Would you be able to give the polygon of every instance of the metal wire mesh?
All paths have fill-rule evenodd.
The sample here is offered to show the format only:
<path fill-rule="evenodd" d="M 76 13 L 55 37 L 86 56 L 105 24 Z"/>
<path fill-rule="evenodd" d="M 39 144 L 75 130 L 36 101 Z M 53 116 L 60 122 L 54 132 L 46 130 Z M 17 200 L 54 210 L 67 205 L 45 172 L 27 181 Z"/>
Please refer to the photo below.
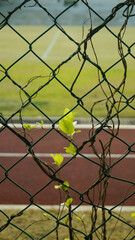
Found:
<path fill-rule="evenodd" d="M 11 132 L 15 139 L 10 142 L 11 148 L 19 142 L 24 152 L 14 156 L 11 162 L 5 162 L 1 154 L 1 179 L 0 184 L 6 188 L 14 186 L 16 193 L 23 197 L 27 205 L 21 210 L 16 212 L 9 216 L 7 212 L 1 209 L 1 213 L 5 220 L 1 225 L 0 229 L 3 234 L 10 226 L 19 231 L 15 239 L 64 239 L 59 232 L 69 230 L 69 239 L 115 239 L 111 233 L 107 234 L 112 218 L 128 227 L 124 237 L 118 239 L 134 239 L 134 223 L 123 218 L 114 211 L 119 206 L 123 206 L 134 201 L 135 193 L 134 189 L 135 185 L 134 176 L 131 175 L 127 178 L 120 174 L 116 176 L 113 171 L 120 164 L 126 164 L 128 159 L 134 159 L 135 142 L 132 137 L 129 142 L 120 133 L 121 116 L 127 117 L 127 113 L 134 118 L 134 96 L 133 91 L 128 92 L 126 84 L 130 68 L 134 62 L 134 39 L 130 39 L 130 42 L 124 41 L 124 35 L 129 21 L 134 18 L 134 1 L 127 1 L 120 3 L 113 8 L 109 16 L 105 18 L 98 14 L 87 0 L 78 1 L 71 1 L 56 17 L 39 0 L 24 0 L 5 16 L 1 11 L 1 34 L 9 38 L 9 46 L 16 45 L 16 53 L 11 49 L 8 63 L 3 60 L 0 65 L 1 81 L 1 88 L 9 91 L 8 96 L 2 95 L 3 106 L 0 111 L 1 134 L 3 141 L 7 134 Z M 12 19 L 18 11 L 23 12 L 23 7 L 38 7 L 43 15 L 48 17 L 50 25 L 41 28 L 40 32 L 34 29 L 32 39 L 29 35 L 29 28 L 19 27 L 12 24 Z M 27 231 L 27 227 L 23 228 L 16 221 L 33 205 L 44 212 L 47 221 L 54 222 L 46 232 L 42 229 L 38 237 Z M 85 118 L 90 125 L 88 131 L 82 128 L 82 133 L 86 133 L 82 139 L 77 134 L 73 141 L 58 128 L 59 123 L 67 114 L 61 114 L 67 106 L 71 112 L 80 111 L 78 115 Z M 81 38 L 73 34 L 73 28 L 62 26 L 60 19 L 80 2 L 84 6 L 89 17 L 89 27 L 87 21 L 87 35 L 85 31 L 85 22 L 79 33 Z M 98 46 L 101 42 L 99 33 L 104 29 L 106 35 L 102 35 L 105 39 L 111 36 L 116 44 L 113 52 L 118 51 L 117 59 L 112 56 L 112 60 L 105 67 L 99 57 L 106 54 L 100 46 L 101 53 L 96 51 L 93 37 L 98 36 Z M 87 231 L 74 225 L 72 218 L 81 205 L 89 206 L 91 210 L 90 215 L 91 220 Z M 106 206 L 109 184 L 116 181 L 123 189 L 126 185 L 126 192 L 114 206 L 110 208 Z M 58 169 L 53 166 L 51 156 L 46 153 L 53 153 L 55 144 L 57 154 L 72 141 L 76 150 L 73 156 L 63 153 L 66 160 Z M 64 201 L 72 197 L 76 206 L 69 205 L 66 213 L 59 207 L 59 215 L 42 206 L 48 199 L 53 198 L 53 204 Z M 49 128 L 40 126 L 35 135 L 35 130 L 30 131 L 24 128 L 24 123 L 32 121 L 25 116 L 33 116 L 32 123 L 36 124 L 34 119 L 43 120 L 45 125 L 49 123 Z M 43 55 L 40 45 L 43 38 L 44 45 L 49 37 L 50 48 L 59 40 L 59 50 L 49 59 L 52 51 L 48 48 Z M 123 21 L 117 33 L 109 25 L 122 9 Z M 83 182 L 84 187 L 77 185 L 78 178 L 87 177 L 93 173 L 86 174 L 92 168 L 95 176 L 90 183 Z M 53 188 L 56 183 L 63 185 L 68 178 L 69 182 L 68 190 L 62 192 Z M 122 153 L 113 159 L 112 147 L 114 143 L 122 147 Z M 94 80 L 85 89 L 85 80 L 86 76 Z M 73 168 L 75 182 L 70 185 L 70 172 Z M 97 26 L 93 26 L 93 14 L 100 22 Z M 28 174 L 21 176 L 22 167 L 28 168 Z M 102 212 L 102 220 L 98 222 L 98 211 Z M 113 70 L 115 74 L 114 81 L 110 81 Z M 55 135 L 59 138 L 56 143 L 52 142 Z M 15 37 L 16 43 L 12 42 L 12 33 Z M 85 226 L 83 219 L 78 217 L 79 221 Z M 6 57 L 6 45 L 2 52 Z M 48 192 L 49 187 L 53 193 L 51 197 Z M 16 121 L 21 124 L 21 128 L 15 125 Z M 66 54 L 61 57 L 61 48 Z M 37 152 L 41 148 L 46 154 Z M 20 181 L 16 176 L 20 171 Z M 61 43 L 59 37 L 60 33 L 63 38 Z M 33 174 L 38 176 L 34 182 Z M 37 186 L 33 193 L 33 184 Z M 85 75 L 81 76 L 86 66 Z M 103 111 L 103 117 L 98 113 Z M 91 154 L 85 154 L 86 149 Z M 67 216 L 68 222 L 63 221 Z M 63 72 L 67 72 L 64 78 Z M 63 98 L 68 99 L 64 103 Z M 8 105 L 8 111 L 4 108 Z M 40 178 L 44 184 L 40 184 Z M 20 200 L 14 203 L 19 204 Z M 86 168 L 82 171 L 86 163 Z M 115 234 L 115 229 L 111 232 Z M 27 181 L 23 182 L 26 177 Z"/>

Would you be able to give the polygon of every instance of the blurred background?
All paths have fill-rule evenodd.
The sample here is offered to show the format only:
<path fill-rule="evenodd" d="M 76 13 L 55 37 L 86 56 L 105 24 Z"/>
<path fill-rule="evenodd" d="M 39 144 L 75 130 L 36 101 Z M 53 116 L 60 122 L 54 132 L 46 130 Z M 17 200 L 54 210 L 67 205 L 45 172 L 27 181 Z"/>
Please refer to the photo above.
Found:
<path fill-rule="evenodd" d="M 89 12 L 87 6 L 82 1 L 66 0 L 49 0 L 43 1 L 45 0 L 39 0 L 38 2 L 45 8 L 55 17 L 56 17 L 60 14 L 59 20 L 59 24 L 70 25 L 89 25 Z M 10 24 L 21 25 L 48 25 L 52 23 L 52 22 L 49 16 L 42 11 L 41 11 L 40 7 L 36 4 L 34 0 L 33 1 L 29 1 L 21 8 L 21 12 L 19 8 L 13 15 L 10 20 Z M 111 12 L 112 8 L 120 2 L 119 0 L 115 0 L 111 1 L 105 0 L 104 1 L 100 0 L 87 0 L 88 3 L 90 7 L 94 9 L 102 18 L 106 18 Z M 10 13 L 15 7 L 24 2 L 23 0 L 0 0 L 0 7 L 1 13 L 7 16 L 9 11 Z M 111 25 L 119 25 L 123 22 L 122 9 L 117 15 L 113 21 L 111 21 Z M 100 20 L 98 16 L 93 12 L 92 15 L 93 21 L 93 25 L 95 24 L 99 24 Z M 72 4 L 73 3 L 74 3 L 74 7 L 69 8 L 64 15 L 62 14 L 61 13 Z M 134 25 L 135 23 L 132 17 L 129 22 L 129 25 Z"/>

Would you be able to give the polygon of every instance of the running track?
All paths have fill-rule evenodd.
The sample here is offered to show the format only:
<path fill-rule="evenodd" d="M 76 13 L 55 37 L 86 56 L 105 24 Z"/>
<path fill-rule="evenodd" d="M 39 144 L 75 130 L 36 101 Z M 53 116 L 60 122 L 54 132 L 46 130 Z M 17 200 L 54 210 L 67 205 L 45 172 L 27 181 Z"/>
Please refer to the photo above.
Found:
<path fill-rule="evenodd" d="M 59 190 L 54 189 L 54 185 L 58 183 L 53 183 L 39 168 L 30 156 L 23 158 L 27 151 L 25 144 L 11 132 L 7 129 L 6 129 L 0 133 L 0 182 L 1 180 L 0 189 L 0 204 L 30 204 L 29 198 L 33 196 L 34 203 L 46 205 L 56 205 L 66 200 L 63 196 L 60 201 L 59 194 Z M 107 193 L 106 205 L 115 205 L 120 203 L 125 198 L 132 194 L 132 196 L 123 204 L 129 206 L 135 206 L 135 145 L 134 145 L 130 154 L 112 168 L 111 175 L 117 178 L 125 179 L 129 181 L 128 183 L 114 179 L 109 179 L 109 187 Z M 61 178 L 70 182 L 70 186 L 74 188 L 81 193 L 83 193 L 97 180 L 99 167 L 95 164 L 82 157 L 78 157 L 64 167 L 60 172 Z M 64 153 L 64 163 L 71 157 L 64 152 L 63 148 L 69 144 L 54 130 L 53 130 L 38 142 L 35 144 L 34 149 L 38 156 L 45 162 L 50 163 L 53 161 L 49 153 Z M 130 145 L 135 144 L 135 126 L 131 126 L 131 128 L 121 128 L 118 137 Z M 114 139 L 112 146 L 112 163 L 128 149 L 127 145 L 121 141 Z M 76 134 L 76 141 L 78 145 L 81 145 L 83 141 L 88 139 L 88 133 L 89 131 L 86 127 L 82 129 L 79 127 L 81 129 L 81 133 Z M 35 143 L 39 138 L 49 131 L 49 127 L 44 129 L 34 129 L 30 132 Z M 83 154 L 98 163 L 97 157 L 93 155 L 88 143 L 82 151 Z M 99 153 L 101 153 L 101 148 L 98 140 L 101 139 L 105 143 L 110 135 L 103 131 L 98 135 L 97 142 L 97 148 Z M 71 194 L 74 200 L 73 203 L 76 204 L 80 203 L 79 197 L 80 195 L 76 192 L 71 191 Z M 98 195 L 97 187 L 95 193 L 94 202 L 96 203 Z M 15 182 L 22 188 L 26 190 L 25 191 L 17 187 L 13 182 Z M 93 200 L 93 191 L 91 191 L 90 196 Z M 87 200 L 85 194 L 83 199 Z M 22 160 L 18 162 L 19 159 L 23 159 Z M 7 177 L 5 180 L 5 173 Z M 14 167 L 11 166 L 15 163 Z M 43 191 L 40 191 L 41 187 Z"/>

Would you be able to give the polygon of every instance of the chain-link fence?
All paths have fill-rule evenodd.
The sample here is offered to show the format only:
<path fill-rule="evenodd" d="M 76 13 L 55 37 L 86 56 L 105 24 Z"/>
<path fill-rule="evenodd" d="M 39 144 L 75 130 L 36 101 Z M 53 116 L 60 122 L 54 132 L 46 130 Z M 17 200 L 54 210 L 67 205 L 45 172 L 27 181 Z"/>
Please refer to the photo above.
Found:
<path fill-rule="evenodd" d="M 1 85 L 0 121 L 1 125 L 0 186 L 1 204 L 7 203 L 26 204 L 21 210 L 1 210 L 0 230 L 1 234 L 0 239 L 110 239 L 135 239 L 134 213 L 123 216 L 122 210 L 124 205 L 132 205 L 135 201 L 134 152 L 135 152 L 134 129 L 121 131 L 121 117 L 128 118 L 134 120 L 135 100 L 134 87 L 134 61 L 135 57 L 134 50 L 134 0 L 123 1 L 115 6 L 106 18 L 97 12 L 91 2 L 87 0 L 67 1 L 57 1 L 57 6 L 64 6 L 57 12 L 54 7 L 48 8 L 47 1 L 31 0 L 17 2 L 15 8 L 10 1 L 5 1 L 10 10 L 5 13 L 2 9 L 3 1 L 0 1 L 1 10 L 0 15 L 1 61 L 0 65 Z M 82 22 L 80 26 L 80 14 L 74 26 L 65 26 L 79 10 L 75 11 L 79 6 L 83 13 Z M 88 124 L 86 129 L 79 125 L 79 130 L 75 128 L 74 113 L 77 120 Z M 30 26 L 14 25 L 19 23 L 17 19 L 34 23 Z M 45 203 L 59 205 L 56 210 L 47 207 Z M 27 213 L 32 205 L 41 212 L 35 212 Z M 86 212 L 83 207 L 84 215 L 78 212 L 81 206 L 88 207 Z M 117 20 L 114 28 L 114 19 L 121 19 L 121 25 L 117 26 Z M 35 26 L 35 20 L 40 23 L 40 16 L 42 20 L 42 26 Z M 107 207 L 108 203 L 112 203 L 113 207 Z M 110 195 L 112 187 L 115 194 Z M 120 206 L 120 212 L 114 211 Z M 40 229 L 37 233 L 35 229 Z"/>

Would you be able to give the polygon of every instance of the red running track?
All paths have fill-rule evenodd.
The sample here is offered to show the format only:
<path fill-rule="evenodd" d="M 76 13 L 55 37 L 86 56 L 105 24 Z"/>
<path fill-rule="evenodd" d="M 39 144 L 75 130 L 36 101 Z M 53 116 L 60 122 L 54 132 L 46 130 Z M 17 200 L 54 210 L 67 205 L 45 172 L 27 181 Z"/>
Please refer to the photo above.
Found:
<path fill-rule="evenodd" d="M 54 189 L 54 185 L 59 184 L 56 182 L 52 182 L 40 169 L 30 156 L 23 158 L 23 157 L 27 151 L 25 144 L 7 128 L 0 133 L 0 204 L 29 204 L 30 200 L 37 204 L 50 205 L 55 205 L 65 201 L 65 195 L 61 195 L 61 200 L 60 197 L 59 190 Z M 132 145 L 131 151 L 128 156 L 124 158 L 112 168 L 110 175 L 113 176 L 109 179 L 109 183 L 105 205 L 115 205 L 120 203 L 123 199 L 127 198 L 124 204 L 125 206 L 135 205 L 135 129 L 120 129 L 118 137 L 122 140 L 116 139 L 113 140 L 111 152 L 112 156 L 111 165 L 115 162 L 118 157 L 128 150 L 128 147 Z M 94 156 L 89 143 L 84 148 L 81 153 L 88 154 L 89 160 L 88 158 L 78 157 L 67 164 L 59 171 L 61 178 L 68 181 L 71 187 L 77 191 L 70 190 L 70 193 L 73 198 L 73 204 L 77 204 L 81 202 L 81 199 L 88 201 L 88 199 L 85 193 L 98 179 L 99 167 L 96 163 L 100 161 Z M 50 131 L 50 129 L 33 129 L 30 133 L 33 139 L 35 153 L 41 154 L 40 158 L 49 164 L 52 164 L 53 160 L 50 156 L 50 153 L 64 153 L 63 147 L 68 146 L 68 142 L 54 130 Z M 78 146 L 80 146 L 84 140 L 88 140 L 88 129 L 82 129 L 81 133 L 76 134 L 76 138 L 75 140 Z M 101 147 L 99 143 L 100 138 L 105 144 L 111 135 L 102 131 L 98 136 L 96 140 L 96 147 L 99 153 L 101 153 Z M 89 191 L 89 197 L 96 205 L 98 198 L 98 187 L 95 188 Z M 71 158 L 67 155 L 64 159 L 64 165 Z M 38 141 L 39 138 L 43 138 L 39 142 Z M 120 181 L 116 178 L 122 179 Z M 57 166 L 53 165 L 56 168 L 57 170 Z M 124 178 L 127 182 L 123 181 Z"/>

